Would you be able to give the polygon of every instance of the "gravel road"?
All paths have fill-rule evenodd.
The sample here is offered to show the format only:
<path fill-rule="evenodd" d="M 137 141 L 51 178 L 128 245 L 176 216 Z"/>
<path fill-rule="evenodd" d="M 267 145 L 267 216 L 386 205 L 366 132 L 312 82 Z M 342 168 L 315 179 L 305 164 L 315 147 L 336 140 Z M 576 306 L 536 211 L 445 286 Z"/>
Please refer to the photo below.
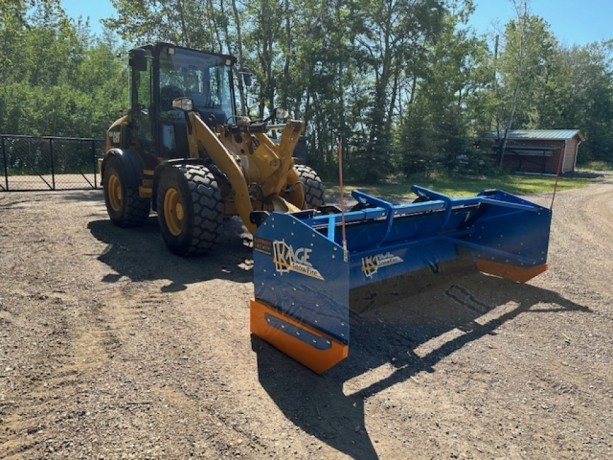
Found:
<path fill-rule="evenodd" d="M 0 459 L 182 459 L 187 458 L 380 459 L 613 459 L 613 175 L 603 181 L 556 195 L 548 271 L 523 286 L 471 271 L 446 277 L 422 292 L 408 294 L 398 285 L 381 294 L 388 303 L 352 316 L 352 345 L 349 359 L 319 377 L 248 333 L 248 301 L 253 291 L 250 240 L 236 220 L 228 221 L 221 245 L 206 257 L 185 259 L 174 256 L 163 245 L 154 216 L 143 228 L 125 230 L 110 225 L 100 191 L 42 193 L 0 193 Z M 552 195 L 541 195 L 533 199 L 548 205 Z"/>

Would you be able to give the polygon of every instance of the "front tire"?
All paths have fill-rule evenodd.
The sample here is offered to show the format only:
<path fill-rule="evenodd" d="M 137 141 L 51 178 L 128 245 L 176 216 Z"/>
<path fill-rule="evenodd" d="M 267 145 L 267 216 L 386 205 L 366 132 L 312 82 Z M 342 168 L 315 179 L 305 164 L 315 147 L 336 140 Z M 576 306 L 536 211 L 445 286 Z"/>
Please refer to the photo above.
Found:
<path fill-rule="evenodd" d="M 300 164 L 294 165 L 294 167 L 302 184 L 304 189 L 305 203 L 307 209 L 315 209 L 325 204 L 325 190 L 322 182 L 316 171 L 308 166 Z"/>
<path fill-rule="evenodd" d="M 183 165 L 179 167 L 168 167 L 162 171 L 157 189 L 157 204 L 158 218 L 163 239 L 172 252 L 181 256 L 187 256 L 203 254 L 213 247 L 220 235 L 223 224 L 223 202 L 218 185 L 212 173 L 205 166 Z"/>
<path fill-rule="evenodd" d="M 120 158 L 113 156 L 107 158 L 104 169 L 103 185 L 106 208 L 112 223 L 120 227 L 134 227 L 142 225 L 148 217 L 150 210 L 150 200 L 141 198 L 138 192 L 138 188 L 129 186 L 129 173 L 126 169 Z"/>

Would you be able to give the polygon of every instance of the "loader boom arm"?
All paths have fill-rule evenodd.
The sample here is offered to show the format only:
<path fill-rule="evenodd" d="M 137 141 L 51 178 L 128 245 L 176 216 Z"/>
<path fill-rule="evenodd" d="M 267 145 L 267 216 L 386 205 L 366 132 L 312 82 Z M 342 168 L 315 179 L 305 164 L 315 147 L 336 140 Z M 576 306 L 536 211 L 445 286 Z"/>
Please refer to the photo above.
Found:
<path fill-rule="evenodd" d="M 300 136 L 304 129 L 304 121 L 289 120 L 283 129 L 279 144 L 272 141 L 265 132 L 267 128 L 265 124 L 254 125 L 253 131 L 248 125 L 237 131 L 237 127 L 222 126 L 218 127 L 219 132 L 214 132 L 202 119 L 197 111 L 186 112 L 189 133 L 188 138 L 190 157 L 195 158 L 208 157 L 225 174 L 231 185 L 229 200 L 233 203 L 243 223 L 252 234 L 257 228 L 251 221 L 250 216 L 255 207 L 282 212 L 296 212 L 302 209 L 305 197 L 302 187 L 291 187 L 300 180 L 293 168 L 294 164 L 292 155 Z M 250 195 L 249 183 L 256 183 L 261 196 L 256 198 Z M 235 142 L 235 137 L 242 140 Z"/>
<path fill-rule="evenodd" d="M 239 215 L 243 223 L 252 234 L 257 227 L 250 220 L 250 215 L 253 210 L 246 182 L 242 171 L 240 167 L 219 139 L 218 135 L 211 130 L 202 120 L 196 112 L 188 112 L 189 128 L 190 132 L 188 138 L 190 156 L 194 158 L 200 158 L 202 149 L 227 177 L 232 186 L 232 192 L 234 196 L 234 201 Z"/>

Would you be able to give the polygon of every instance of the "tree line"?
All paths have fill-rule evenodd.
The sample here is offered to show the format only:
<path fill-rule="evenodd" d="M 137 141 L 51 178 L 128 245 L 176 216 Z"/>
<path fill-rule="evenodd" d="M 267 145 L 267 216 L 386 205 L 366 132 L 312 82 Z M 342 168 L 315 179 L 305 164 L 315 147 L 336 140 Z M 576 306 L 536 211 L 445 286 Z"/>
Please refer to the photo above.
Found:
<path fill-rule="evenodd" d="M 126 52 L 129 47 L 160 40 L 194 48 L 235 55 L 240 69 L 248 69 L 255 77 L 253 86 L 246 87 L 238 80 L 239 110 L 253 117 L 262 117 L 278 105 L 288 109 L 294 117 L 306 119 L 310 161 L 324 175 L 335 174 L 339 138 L 348 176 L 359 181 L 377 182 L 393 174 L 410 174 L 434 167 L 453 172 L 467 167 L 472 172 L 487 167 L 473 141 L 485 131 L 496 131 L 502 140 L 509 129 L 580 129 L 588 139 L 580 148 L 579 161 L 613 161 L 613 40 L 579 46 L 561 45 L 544 19 L 530 13 L 528 0 L 513 0 L 506 5 L 517 13 L 494 37 L 479 36 L 467 25 L 474 8 L 472 0 L 142 0 L 111 0 L 117 12 L 106 19 L 101 37 L 92 34 L 88 22 L 68 18 L 59 0 L 0 0 L 0 133 L 102 137 L 110 122 L 126 111 L 128 85 Z"/>

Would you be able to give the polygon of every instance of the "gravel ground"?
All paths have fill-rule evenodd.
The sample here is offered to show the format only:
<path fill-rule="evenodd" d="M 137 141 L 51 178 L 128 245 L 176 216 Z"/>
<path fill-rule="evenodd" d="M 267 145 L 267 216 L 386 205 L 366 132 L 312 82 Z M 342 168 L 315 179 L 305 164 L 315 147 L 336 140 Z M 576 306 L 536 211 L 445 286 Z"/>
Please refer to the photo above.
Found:
<path fill-rule="evenodd" d="M 250 240 L 236 220 L 228 221 L 221 245 L 206 257 L 183 259 L 172 255 L 163 245 L 154 216 L 142 229 L 123 230 L 109 224 L 100 191 L 41 193 L 0 193 L 0 459 L 126 459 L 242 458 L 317 459 L 436 459 L 443 458 L 526 459 L 613 459 L 613 176 L 599 183 L 556 195 L 548 271 L 523 286 L 470 271 L 441 279 L 427 290 L 409 295 L 401 286 L 390 286 L 384 294 L 389 303 L 353 316 L 350 358 L 319 377 L 248 333 L 248 301 L 253 291 Z M 549 205 L 550 194 L 533 198 Z"/>

